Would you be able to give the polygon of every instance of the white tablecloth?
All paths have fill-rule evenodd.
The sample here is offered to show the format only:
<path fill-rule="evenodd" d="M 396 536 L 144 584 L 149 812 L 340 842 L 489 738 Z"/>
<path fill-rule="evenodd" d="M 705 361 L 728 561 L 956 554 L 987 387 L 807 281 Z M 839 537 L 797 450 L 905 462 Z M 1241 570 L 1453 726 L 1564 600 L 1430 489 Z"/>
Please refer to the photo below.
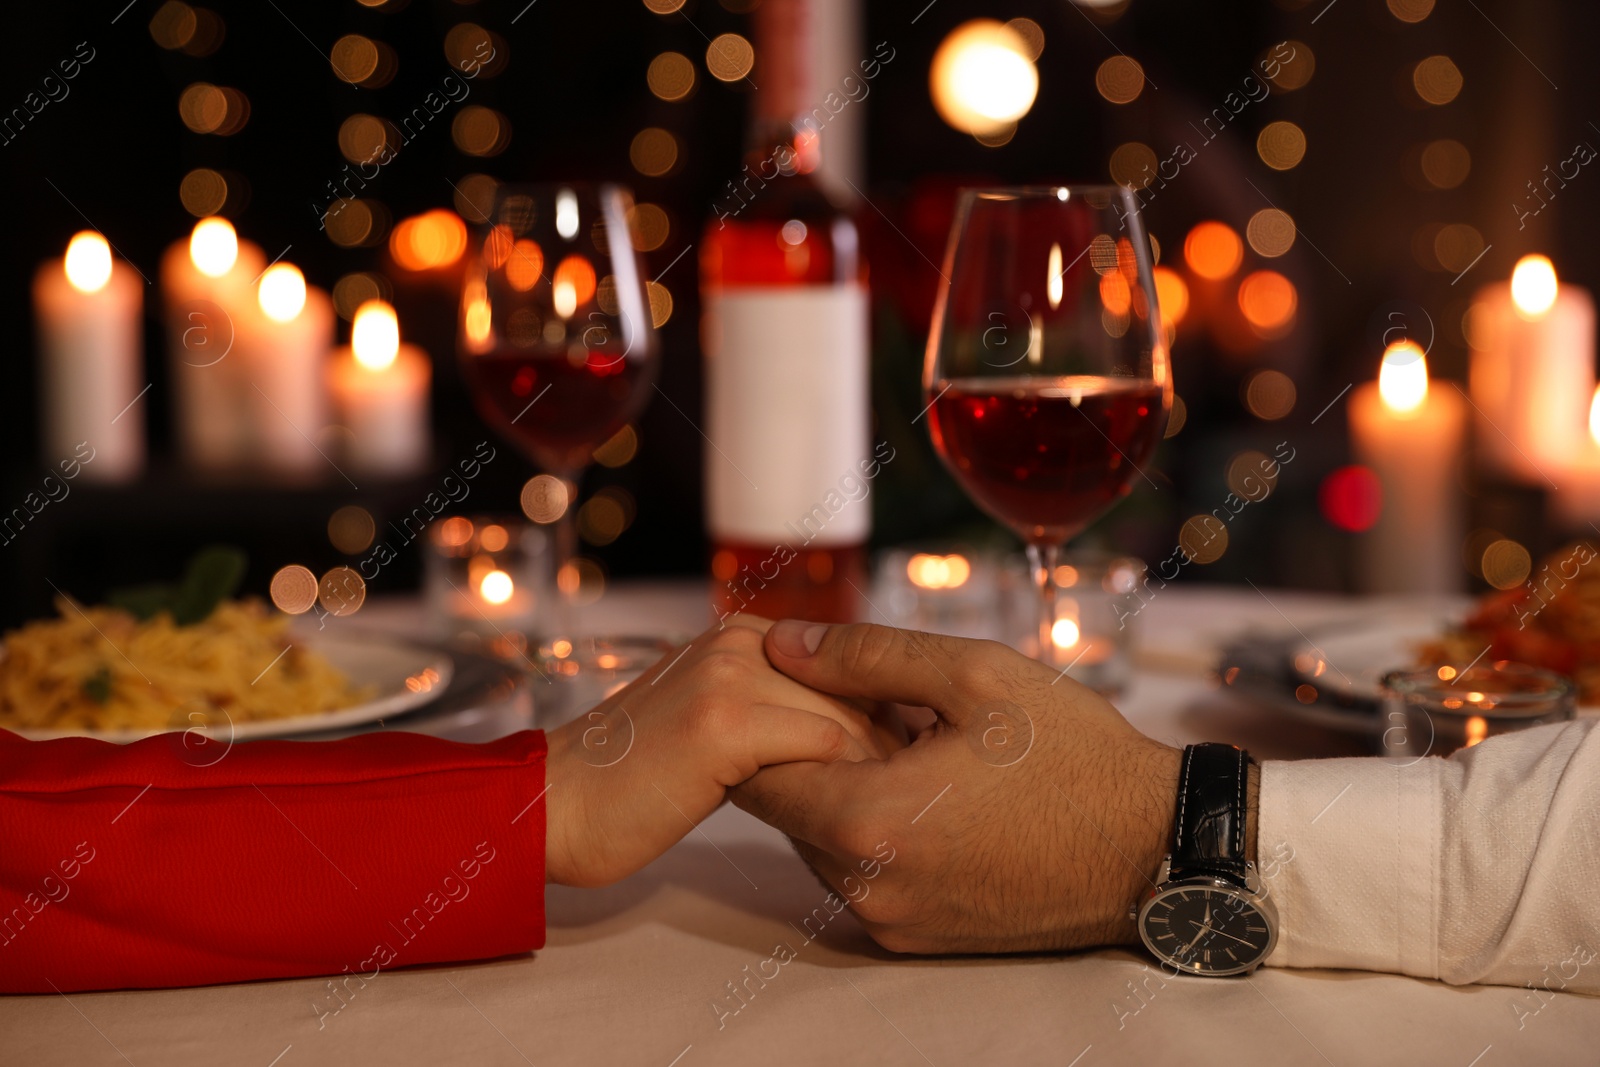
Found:
<path fill-rule="evenodd" d="M 310 1064 L 632 1064 L 679 1067 L 713 1064 L 1047 1064 L 1087 1067 L 1102 1063 L 1297 1064 L 1594 1065 L 1600 1058 L 1600 1000 L 1558 993 L 1531 1017 L 1532 994 L 1502 987 L 1461 987 L 1386 975 L 1265 969 L 1244 980 L 1165 979 L 1134 951 L 996 958 L 897 958 L 876 948 L 845 912 L 808 943 L 795 930 L 826 895 L 778 834 L 729 806 L 645 871 L 607 890 L 548 889 L 549 945 L 537 954 L 497 962 L 388 971 L 354 993 L 340 1012 L 317 1021 L 327 985 L 312 979 L 209 988 L 0 998 L 0 1064 L 300 1066 Z M 1206 739 L 1235 741 L 1267 759 L 1363 753 L 1361 740 L 1293 722 L 1238 702 L 1206 681 L 1202 668 L 1214 642 L 1246 624 L 1307 624 L 1372 606 L 1289 593 L 1170 588 L 1143 615 L 1148 656 L 1167 670 L 1143 672 L 1120 705 L 1139 728 L 1173 745 Z M 591 627 L 693 633 L 708 617 L 700 587 L 653 585 L 616 590 L 590 612 Z M 799 951 L 737 1014 L 719 1019 L 712 1002 L 733 1005 L 727 984 L 754 972 L 780 942 Z M 414 607 L 379 604 L 368 620 L 415 627 Z"/>

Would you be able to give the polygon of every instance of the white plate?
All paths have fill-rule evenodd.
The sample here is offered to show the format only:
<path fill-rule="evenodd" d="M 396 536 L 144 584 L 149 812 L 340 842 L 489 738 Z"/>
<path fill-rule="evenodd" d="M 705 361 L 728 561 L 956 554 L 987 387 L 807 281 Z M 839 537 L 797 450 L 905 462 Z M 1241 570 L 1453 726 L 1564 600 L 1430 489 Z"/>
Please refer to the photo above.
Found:
<path fill-rule="evenodd" d="M 336 636 L 327 634 L 295 637 L 309 649 L 323 656 L 357 688 L 372 686 L 377 694 L 372 700 L 337 710 L 274 719 L 230 722 L 225 719 L 204 724 L 189 724 L 180 720 L 165 728 L 96 731 L 91 729 L 17 729 L 12 731 L 33 741 L 80 735 L 121 744 L 161 733 L 197 728 L 209 739 L 227 744 L 232 741 L 288 736 L 363 725 L 414 710 L 443 694 L 454 673 L 454 663 L 447 653 L 390 636 L 348 633 Z"/>
<path fill-rule="evenodd" d="M 1309 631 L 1304 642 L 1294 648 L 1291 661 L 1295 674 L 1306 682 L 1353 699 L 1379 701 L 1382 678 L 1389 671 L 1420 665 L 1420 647 L 1448 631 L 1456 620 L 1436 612 L 1395 613 L 1379 618 Z"/>
<path fill-rule="evenodd" d="M 1295 674 L 1307 682 L 1358 700 L 1380 701 L 1382 676 L 1390 671 L 1419 666 L 1422 662 L 1418 652 L 1421 646 L 1458 626 L 1460 620 L 1436 613 L 1398 613 L 1382 619 L 1324 631 L 1310 631 L 1308 639 L 1295 648 L 1292 661 Z M 1575 713 L 1580 717 L 1600 717 L 1600 706 L 1578 704 Z M 1348 713 L 1334 712 L 1336 716 L 1351 718 Z"/>

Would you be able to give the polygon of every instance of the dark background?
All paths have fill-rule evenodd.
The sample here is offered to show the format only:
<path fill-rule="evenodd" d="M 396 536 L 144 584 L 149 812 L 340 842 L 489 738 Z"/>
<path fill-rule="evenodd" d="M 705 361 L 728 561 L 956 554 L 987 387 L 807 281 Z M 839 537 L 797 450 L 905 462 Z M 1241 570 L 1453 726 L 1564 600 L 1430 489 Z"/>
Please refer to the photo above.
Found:
<path fill-rule="evenodd" d="M 1184 518 L 1220 504 L 1229 457 L 1291 440 L 1298 454 L 1273 496 L 1234 520 L 1228 553 L 1184 578 L 1348 589 L 1354 540 L 1318 512 L 1321 479 L 1348 460 L 1344 403 L 1310 422 L 1348 384 L 1374 376 L 1387 312 L 1397 307 L 1437 333 L 1429 361 L 1435 375 L 1465 378 L 1462 318 L 1475 287 L 1505 277 L 1522 253 L 1549 253 L 1565 281 L 1600 286 L 1596 231 L 1600 168 L 1589 167 L 1521 232 L 1511 204 L 1580 140 L 1600 146 L 1600 10 L 1577 2 L 1441 4 L 1419 24 L 1400 22 L 1382 0 L 1214 4 L 1137 0 L 1106 13 L 1061 0 L 1014 0 L 1002 9 L 968 0 L 864 3 L 864 56 L 881 40 L 897 51 L 866 100 L 865 203 L 857 206 L 874 275 L 876 431 L 903 449 L 876 488 L 878 543 L 958 537 L 1006 540 L 963 501 L 909 418 L 921 407 L 916 380 L 953 189 L 965 182 L 1105 181 L 1111 150 L 1136 139 L 1163 156 L 1281 40 L 1303 42 L 1316 56 L 1311 83 L 1253 104 L 1150 204 L 1146 224 L 1176 266 L 1184 234 L 1199 219 L 1218 218 L 1238 230 L 1269 200 L 1295 217 L 1301 236 L 1287 256 L 1269 263 L 1247 251 L 1245 270 L 1271 266 L 1293 280 L 1301 300 L 1293 332 L 1272 342 L 1180 325 L 1173 364 L 1189 422 L 1158 454 L 1154 478 L 1085 536 L 1153 559 L 1168 555 Z M 706 39 L 728 31 L 750 34 L 748 14 L 705 0 L 659 16 L 636 0 L 594 4 L 409 0 L 371 10 L 352 1 L 209 4 L 227 31 L 221 46 L 203 58 L 159 48 L 148 29 L 159 0 L 9 5 L 0 75 L 0 111 L 13 108 L 84 41 L 95 53 L 69 88 L 0 149 L 7 251 L 0 263 L 0 324 L 6 337 L 0 507 L 9 511 L 47 472 L 39 450 L 29 286 L 34 268 L 91 223 L 152 280 L 164 248 L 194 224 L 177 196 L 183 174 L 200 165 L 245 177 L 249 196 L 224 212 L 272 257 L 282 250 L 324 289 L 352 270 L 377 270 L 393 277 L 404 334 L 433 354 L 436 451 L 441 469 L 490 435 L 473 414 L 453 364 L 455 292 L 403 277 L 380 247 L 342 250 L 318 231 L 315 210 L 344 166 L 335 138 L 350 113 L 404 114 L 451 72 L 441 43 L 450 26 L 471 20 L 503 39 L 508 61 L 472 84 L 471 100 L 506 114 L 514 130 L 506 151 L 485 161 L 458 152 L 443 114 L 386 166 L 367 193 L 398 219 L 452 202 L 452 183 L 473 172 L 505 179 L 604 177 L 623 181 L 670 213 L 672 235 L 647 257 L 653 275 L 691 244 L 740 156 L 747 92 L 705 74 Z M 200 482 L 174 464 L 158 293 L 145 294 L 151 473 L 133 486 L 107 490 L 80 482 L 0 552 L 0 623 L 47 612 L 53 584 L 89 601 L 114 584 L 171 576 L 198 545 L 227 540 L 250 550 L 252 592 L 289 561 L 320 569 L 347 561 L 326 539 L 326 517 L 341 504 L 364 503 L 378 519 L 409 508 L 436 477 L 354 493 L 342 482 L 292 489 Z M 614 544 L 585 550 L 613 576 L 699 573 L 706 565 L 699 492 L 699 364 L 694 251 L 664 276 L 677 305 L 666 331 L 661 387 L 683 412 L 657 400 L 638 421 L 642 449 L 630 465 L 593 473 L 584 491 L 619 484 L 637 499 L 637 520 Z M 933 51 L 951 28 L 974 17 L 1031 18 L 1045 31 L 1038 100 L 1010 143 L 993 149 L 945 126 L 930 104 L 927 70 Z M 1554 543 L 1535 493 L 1484 483 L 1463 470 L 1474 526 L 1490 525 L 1539 552 Z M 250 99 L 249 124 L 230 137 L 194 135 L 179 121 L 177 95 L 195 80 L 236 88 Z M 382 89 L 354 88 L 336 78 L 323 54 L 345 32 L 385 41 L 399 58 L 398 75 Z M 1420 263 L 1412 248 L 1419 227 L 1459 221 L 1476 227 L 1491 249 L 1464 277 Z M 1410 177 L 1418 144 L 1452 136 L 1472 152 L 1472 173 L 1456 190 L 1429 190 Z M 1240 383 L 1258 367 L 1279 368 L 1297 384 L 1298 404 L 1284 420 L 1264 423 L 1241 404 Z M 506 447 L 475 486 L 472 509 L 511 511 L 530 467 Z M 1448 106 L 1424 106 L 1410 86 L 1410 66 L 1438 52 L 1454 58 L 1466 87 Z M 672 130 L 682 148 L 676 169 L 660 179 L 634 173 L 627 150 L 635 131 L 652 124 Z M 1119 50 L 1140 60 L 1150 81 L 1135 103 L 1113 106 L 1095 92 L 1095 68 Z M 669 104 L 646 89 L 647 63 L 665 49 L 685 53 L 700 67 L 693 95 Z M 1310 145 L 1301 165 L 1279 173 L 1256 157 L 1255 133 L 1277 118 L 1299 123 Z M 371 592 L 400 592 L 417 580 L 414 549 Z"/>

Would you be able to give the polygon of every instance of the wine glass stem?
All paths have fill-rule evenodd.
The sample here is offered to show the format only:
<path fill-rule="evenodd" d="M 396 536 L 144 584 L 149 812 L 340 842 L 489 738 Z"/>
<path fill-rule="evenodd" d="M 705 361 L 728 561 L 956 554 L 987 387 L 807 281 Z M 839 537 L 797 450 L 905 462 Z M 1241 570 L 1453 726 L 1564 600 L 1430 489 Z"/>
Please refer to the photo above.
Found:
<path fill-rule="evenodd" d="M 576 521 L 577 501 L 581 472 L 563 472 L 555 474 L 566 488 L 567 499 L 566 506 L 555 524 L 553 564 L 554 568 L 556 623 L 557 635 L 572 639 L 573 635 L 578 572 L 570 567 L 577 554 L 577 525 Z"/>
<path fill-rule="evenodd" d="M 1037 592 L 1037 636 L 1038 646 L 1037 657 L 1043 662 L 1050 663 L 1054 662 L 1054 645 L 1052 632 L 1056 619 L 1057 584 L 1054 576 L 1061 547 L 1055 543 L 1042 544 L 1030 543 L 1025 547 Z"/>

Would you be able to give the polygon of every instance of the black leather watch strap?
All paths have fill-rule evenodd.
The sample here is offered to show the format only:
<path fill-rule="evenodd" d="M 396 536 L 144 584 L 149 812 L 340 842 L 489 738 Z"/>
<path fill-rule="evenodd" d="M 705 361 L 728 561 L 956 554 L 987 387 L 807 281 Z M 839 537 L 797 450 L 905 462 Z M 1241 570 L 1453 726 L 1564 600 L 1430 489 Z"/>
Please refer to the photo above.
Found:
<path fill-rule="evenodd" d="M 1187 746 L 1183 759 L 1171 851 L 1169 878 L 1211 872 L 1243 881 L 1247 863 L 1245 836 L 1247 778 L 1251 757 L 1243 750 L 1228 744 L 1209 743 Z"/>

